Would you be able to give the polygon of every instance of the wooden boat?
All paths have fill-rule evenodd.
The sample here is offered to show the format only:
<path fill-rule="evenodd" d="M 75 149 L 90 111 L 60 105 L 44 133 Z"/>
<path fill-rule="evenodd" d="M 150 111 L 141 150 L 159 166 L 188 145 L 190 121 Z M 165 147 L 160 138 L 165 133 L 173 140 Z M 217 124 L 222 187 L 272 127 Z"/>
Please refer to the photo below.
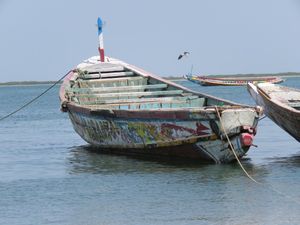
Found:
<path fill-rule="evenodd" d="M 256 102 L 256 103 L 264 108 L 264 113 L 273 121 L 284 130 L 292 136 L 298 141 L 300 141 L 300 90 L 294 88 L 290 88 L 285 86 L 273 84 L 259 84 L 256 86 L 252 84 L 248 84 L 247 88 L 250 94 Z"/>
<path fill-rule="evenodd" d="M 261 113 L 261 108 L 241 105 L 228 101 L 193 91 L 177 84 L 163 79 L 134 66 L 113 58 L 107 57 L 100 53 L 100 61 L 98 56 L 92 57 L 80 64 L 67 75 L 60 89 L 61 110 L 67 112 L 75 130 L 85 141 L 105 152 L 124 154 L 150 155 L 213 160 L 217 163 L 230 162 L 235 159 L 234 152 L 239 158 L 246 154 L 252 144 L 258 120 Z M 234 148 L 232 151 L 226 138 L 229 138 Z"/>
<path fill-rule="evenodd" d="M 186 79 L 193 82 L 200 84 L 203 86 L 244 86 L 248 84 L 246 83 L 254 83 L 252 84 L 264 83 L 268 82 L 269 83 L 279 83 L 283 81 L 283 79 L 279 77 L 274 76 L 262 77 L 231 77 L 221 78 L 206 76 L 194 76 L 188 75 L 190 76 L 185 76 Z"/>

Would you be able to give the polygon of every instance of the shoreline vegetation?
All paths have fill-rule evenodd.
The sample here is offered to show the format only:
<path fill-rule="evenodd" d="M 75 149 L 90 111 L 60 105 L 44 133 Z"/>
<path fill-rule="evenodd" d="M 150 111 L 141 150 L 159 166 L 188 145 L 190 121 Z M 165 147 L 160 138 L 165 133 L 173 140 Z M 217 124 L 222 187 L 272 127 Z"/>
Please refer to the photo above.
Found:
<path fill-rule="evenodd" d="M 238 78 L 247 77 L 262 77 L 273 76 L 277 76 L 285 78 L 294 77 L 300 77 L 300 72 L 285 72 L 287 73 L 283 73 L 263 74 L 240 74 L 220 75 L 208 75 L 211 77 L 219 77 L 217 78 L 228 77 Z M 58 81 L 12 81 L 10 82 L 0 82 L 0 87 L 3 86 L 13 86 L 36 85 L 40 85 L 44 84 L 45 85 L 49 84 L 53 84 L 57 82 Z M 168 80 L 182 80 L 185 79 L 181 76 L 161 76 L 164 78 Z M 58 83 L 59 84 L 63 83 L 62 82 L 62 81 Z"/>

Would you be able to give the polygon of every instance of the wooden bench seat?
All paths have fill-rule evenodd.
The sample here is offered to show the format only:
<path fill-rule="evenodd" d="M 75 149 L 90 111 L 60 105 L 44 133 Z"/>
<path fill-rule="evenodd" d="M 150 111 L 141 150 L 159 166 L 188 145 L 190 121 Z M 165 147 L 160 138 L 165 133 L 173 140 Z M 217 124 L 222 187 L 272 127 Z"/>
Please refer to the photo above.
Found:
<path fill-rule="evenodd" d="M 116 92 L 124 92 L 141 91 L 153 89 L 160 89 L 167 88 L 168 85 L 166 84 L 156 84 L 154 85 L 144 85 L 130 86 L 126 86 L 108 87 L 103 87 L 85 88 L 71 88 L 66 91 L 70 94 L 75 93 L 77 93 L 82 95 L 87 94 L 104 93 L 109 92 L 113 93 Z"/>
<path fill-rule="evenodd" d="M 148 80 L 148 78 L 146 77 L 138 76 L 136 77 L 128 77 L 114 78 L 98 79 L 82 80 L 78 80 L 76 81 L 74 86 L 73 87 L 87 88 L 104 87 L 110 87 L 127 86 L 146 85 Z"/>
<path fill-rule="evenodd" d="M 133 76 L 136 74 L 130 71 L 125 71 L 123 72 L 117 72 L 105 73 L 101 73 L 85 74 L 78 76 L 78 78 L 83 80 L 96 79 L 112 78 L 115 77 L 124 77 Z"/>
<path fill-rule="evenodd" d="M 166 91 L 151 91 L 131 92 L 123 92 L 111 93 L 91 94 L 73 94 L 72 97 L 75 97 L 81 102 L 85 100 L 89 101 L 91 99 L 112 99 L 131 98 L 140 98 L 149 96 L 162 96 L 179 95 L 183 93 L 183 90 L 168 90 Z"/>
<path fill-rule="evenodd" d="M 97 105 L 104 104 L 125 104 L 140 103 L 144 103 L 159 102 L 161 103 L 173 101 L 190 101 L 196 99 L 200 98 L 199 97 L 194 95 L 195 96 L 188 96 L 184 97 L 180 96 L 164 97 L 144 98 L 117 99 L 99 99 L 96 101 L 88 101 L 80 103 L 82 104 L 87 104 L 92 106 L 90 107 L 97 107 Z"/>
<path fill-rule="evenodd" d="M 91 74 L 93 73 L 106 72 L 113 72 L 124 71 L 126 70 L 123 66 L 111 63 L 103 63 L 99 64 L 96 64 L 84 67 L 83 68 L 79 68 L 80 71 Z"/>
<path fill-rule="evenodd" d="M 105 104 L 92 106 L 90 107 L 94 110 L 101 109 L 120 109 L 124 110 L 137 109 L 145 109 L 143 110 L 150 109 L 158 109 L 179 108 L 196 108 L 203 107 L 204 105 L 205 99 L 203 98 L 197 98 L 195 99 L 189 100 L 179 99 L 166 101 L 162 101 L 142 102 L 136 102 L 128 104 L 129 103 L 119 103 Z"/>

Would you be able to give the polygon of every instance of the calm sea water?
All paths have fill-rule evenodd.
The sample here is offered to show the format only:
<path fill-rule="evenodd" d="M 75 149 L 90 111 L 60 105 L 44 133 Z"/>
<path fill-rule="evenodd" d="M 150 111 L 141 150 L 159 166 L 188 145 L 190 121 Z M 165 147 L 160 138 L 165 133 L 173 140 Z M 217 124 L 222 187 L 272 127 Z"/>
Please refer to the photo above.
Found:
<path fill-rule="evenodd" d="M 73 130 L 67 115 L 59 112 L 58 86 L 32 105 L 12 117 L 0 122 L 0 225 L 24 225 L 46 224 L 57 225 L 75 225 L 170 224 L 174 225 L 215 224 L 300 224 L 300 144 L 267 118 L 260 122 L 255 142 L 259 148 L 251 148 L 243 163 L 248 172 L 263 185 L 256 184 L 247 178 L 237 164 L 221 165 L 139 159 L 130 157 L 100 154 L 89 151 L 89 147 Z M 15 109 L 44 90 L 48 86 L 41 85 L 37 86 L 0 87 L 0 117 Z M 254 104 L 244 87 L 202 87 L 186 81 L 180 83 L 194 89 L 242 103 Z M 300 88 L 300 79 L 290 78 L 283 84 Z"/>

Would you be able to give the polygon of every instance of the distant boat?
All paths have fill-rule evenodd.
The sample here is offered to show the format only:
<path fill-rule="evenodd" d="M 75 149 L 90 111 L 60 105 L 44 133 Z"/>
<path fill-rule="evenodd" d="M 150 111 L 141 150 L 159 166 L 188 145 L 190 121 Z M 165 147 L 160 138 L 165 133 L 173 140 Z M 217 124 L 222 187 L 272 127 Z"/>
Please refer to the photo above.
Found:
<path fill-rule="evenodd" d="M 60 89 L 61 110 L 67 112 L 75 130 L 82 138 L 93 146 L 97 147 L 100 151 L 121 154 L 148 155 L 212 160 L 218 163 L 226 163 L 235 160 L 234 151 L 239 158 L 245 155 L 251 146 L 255 135 L 258 119 L 261 114 L 261 108 L 242 105 L 193 91 L 177 84 L 161 78 L 125 62 L 105 56 L 101 45 L 104 41 L 100 39 L 99 56 L 92 57 L 77 66 L 65 79 Z M 235 150 L 230 148 L 227 138 L 228 137 Z"/>
<path fill-rule="evenodd" d="M 248 84 L 246 83 L 252 83 L 256 84 L 261 83 L 267 83 L 265 82 L 272 83 L 278 83 L 283 82 L 283 79 L 279 77 L 274 76 L 262 77 L 230 77 L 222 78 L 206 76 L 195 76 L 188 75 L 183 77 L 188 80 L 202 85 L 203 86 L 244 86 Z"/>
<path fill-rule="evenodd" d="M 300 142 L 300 89 L 290 88 L 285 86 L 272 84 L 259 84 L 256 86 L 250 83 L 249 83 L 247 87 L 249 92 L 258 105 L 262 106 L 264 109 L 264 113 L 279 126 Z"/>

